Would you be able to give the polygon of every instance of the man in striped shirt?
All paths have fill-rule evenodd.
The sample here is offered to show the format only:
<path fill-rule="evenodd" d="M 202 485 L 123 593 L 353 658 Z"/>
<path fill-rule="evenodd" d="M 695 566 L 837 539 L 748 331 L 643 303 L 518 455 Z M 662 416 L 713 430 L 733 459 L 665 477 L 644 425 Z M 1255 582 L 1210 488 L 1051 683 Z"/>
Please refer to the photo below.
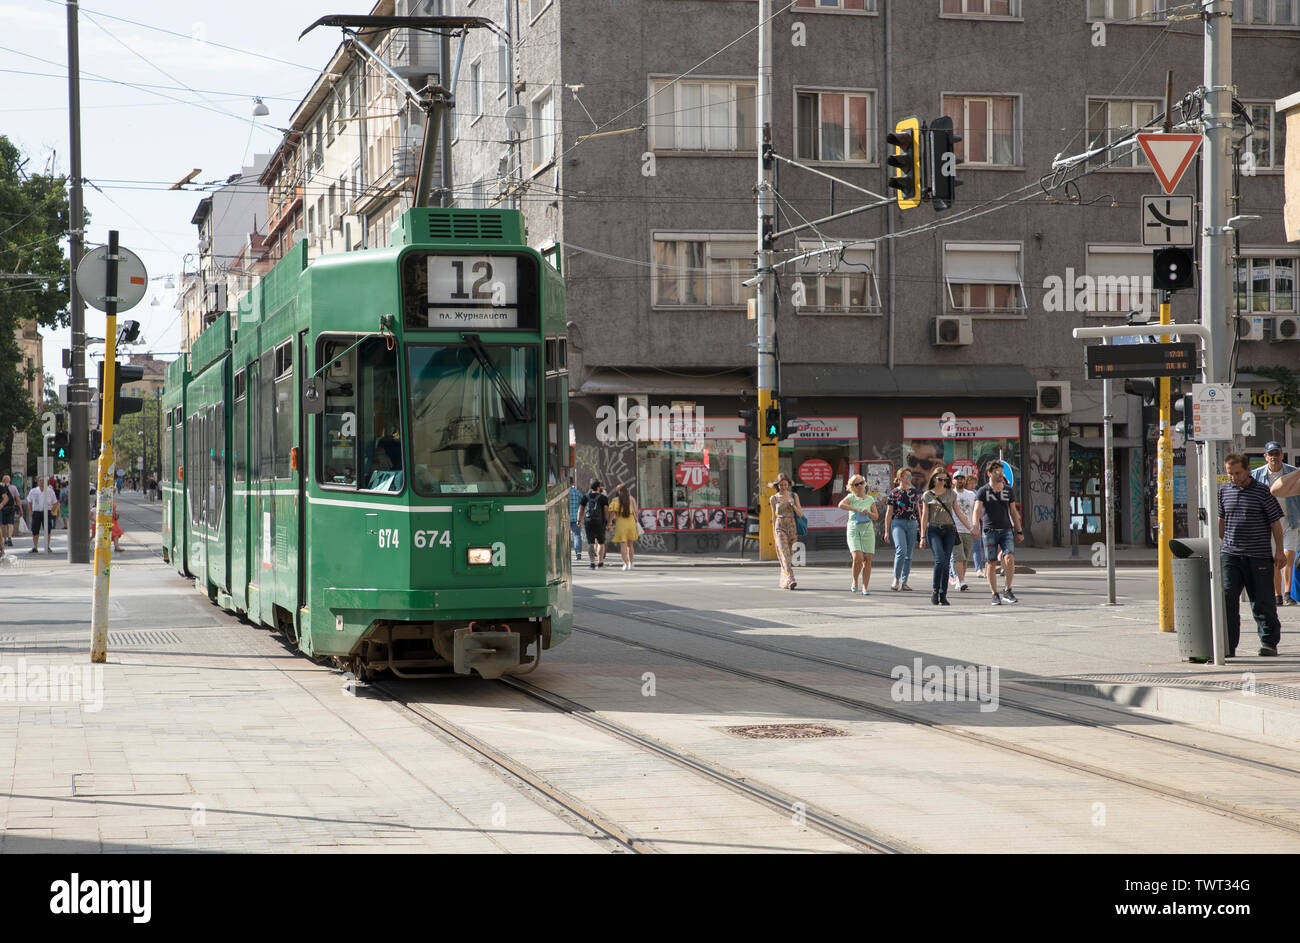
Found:
<path fill-rule="evenodd" d="M 1224 465 L 1231 482 L 1220 486 L 1218 494 L 1218 531 L 1222 541 L 1221 552 L 1228 637 L 1228 656 L 1234 656 L 1240 633 L 1239 601 L 1242 589 L 1247 591 L 1260 638 L 1259 656 L 1276 656 L 1281 632 L 1273 589 L 1273 572 L 1285 560 L 1281 505 L 1265 485 L 1251 477 L 1245 454 L 1233 452 L 1226 456 Z"/>

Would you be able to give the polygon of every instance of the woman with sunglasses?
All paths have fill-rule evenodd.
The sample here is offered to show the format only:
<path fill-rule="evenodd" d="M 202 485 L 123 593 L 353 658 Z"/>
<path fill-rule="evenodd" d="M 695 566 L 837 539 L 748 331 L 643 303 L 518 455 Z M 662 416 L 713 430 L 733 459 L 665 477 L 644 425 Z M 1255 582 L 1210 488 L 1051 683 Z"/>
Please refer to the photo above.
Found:
<path fill-rule="evenodd" d="M 885 496 L 886 512 L 882 535 L 887 543 L 892 540 L 895 546 L 893 577 L 890 587 L 891 591 L 912 591 L 907 582 L 918 534 L 917 509 L 920 493 L 912 484 L 911 472 L 906 468 L 900 468 L 895 476 L 894 487 Z"/>
<path fill-rule="evenodd" d="M 933 605 L 949 605 L 947 594 L 949 582 L 949 569 L 954 545 L 956 541 L 956 523 L 958 519 L 970 530 L 970 522 L 962 510 L 951 487 L 951 477 L 946 468 L 940 466 L 933 471 L 929 480 L 929 488 L 921 497 L 920 511 L 921 547 L 925 547 L 928 541 L 934 557 L 934 569 L 931 601 Z"/>
<path fill-rule="evenodd" d="M 850 592 L 859 593 L 859 578 L 861 574 L 861 595 L 870 595 L 868 587 L 875 548 L 875 521 L 879 518 L 874 497 L 866 493 L 866 480 L 861 474 L 855 474 L 848 481 L 850 492 L 837 506 L 850 512 L 847 528 L 847 540 L 852 560 L 852 584 Z"/>

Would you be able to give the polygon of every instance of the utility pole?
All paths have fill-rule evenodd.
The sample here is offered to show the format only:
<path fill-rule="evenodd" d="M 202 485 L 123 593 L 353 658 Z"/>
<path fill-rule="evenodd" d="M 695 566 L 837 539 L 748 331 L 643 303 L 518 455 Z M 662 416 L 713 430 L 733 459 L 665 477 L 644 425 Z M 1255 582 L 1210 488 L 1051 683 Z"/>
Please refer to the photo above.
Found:
<path fill-rule="evenodd" d="M 69 425 L 70 441 L 68 561 L 72 565 L 89 563 L 88 490 L 89 434 L 88 411 L 89 394 L 85 372 L 85 306 L 76 285 L 76 272 L 83 255 L 83 219 L 79 79 L 78 0 L 67 0 L 67 23 L 70 146 L 69 303 L 71 326 L 71 376 L 68 388 Z"/>
<path fill-rule="evenodd" d="M 1172 554 L 1169 543 L 1173 538 L 1173 457 L 1171 419 L 1171 378 L 1162 376 L 1158 381 L 1159 434 L 1157 460 L 1157 533 L 1159 628 L 1160 632 L 1174 632 L 1173 611 Z M 1166 83 L 1164 133 L 1173 133 L 1173 70 L 1168 70 Z M 1171 323 L 1171 292 L 1162 291 L 1160 297 L 1160 323 L 1167 326 Z M 1161 334 L 1160 343 L 1169 343 L 1171 339 L 1168 334 Z"/>
<path fill-rule="evenodd" d="M 1107 605 L 1116 605 L 1116 582 L 1114 552 L 1114 500 L 1115 488 L 1113 439 L 1112 380 L 1106 378 L 1103 382 L 1103 419 L 1104 487 L 1103 498 L 1105 505 L 1104 523 L 1105 529 L 1105 541 L 1107 600 Z M 1102 343 L 1109 345 L 1112 341 L 1107 337 Z"/>
<path fill-rule="evenodd" d="M 101 398 L 102 410 L 102 443 L 98 466 L 95 554 L 91 630 L 91 663 L 106 662 L 107 630 L 113 508 L 112 488 L 114 461 L 114 410 L 116 394 L 117 287 L 118 283 L 118 231 L 112 230 L 109 234 L 106 268 L 105 314 L 106 318 L 105 342 L 106 346 Z"/>
<path fill-rule="evenodd" d="M 1202 0 L 1201 9 L 1204 25 L 1204 130 L 1207 151 L 1202 162 L 1202 188 L 1201 299 L 1202 325 L 1208 330 L 1204 350 L 1204 375 L 1206 383 L 1228 382 L 1229 352 L 1233 326 L 1230 319 L 1232 272 L 1230 229 L 1227 224 L 1232 191 L 1231 140 L 1233 116 L 1231 0 Z M 1218 532 L 1217 505 L 1218 477 L 1224 469 L 1217 440 L 1205 441 L 1204 458 L 1202 471 L 1203 525 L 1209 548 L 1214 664 L 1224 665 L 1227 642 L 1221 543 Z"/>
<path fill-rule="evenodd" d="M 760 521 L 760 560 L 776 560 L 773 517 L 770 508 L 768 483 L 775 479 L 780 469 L 777 439 L 767 435 L 766 410 L 777 401 L 775 345 L 774 295 L 776 282 L 771 268 L 773 259 L 772 236 L 774 228 L 773 163 L 771 154 L 772 90 L 772 55 L 771 0 L 759 0 L 759 59 L 757 94 L 757 140 L 758 162 L 757 172 L 758 276 L 756 307 L 757 339 L 757 387 L 758 494 Z"/>

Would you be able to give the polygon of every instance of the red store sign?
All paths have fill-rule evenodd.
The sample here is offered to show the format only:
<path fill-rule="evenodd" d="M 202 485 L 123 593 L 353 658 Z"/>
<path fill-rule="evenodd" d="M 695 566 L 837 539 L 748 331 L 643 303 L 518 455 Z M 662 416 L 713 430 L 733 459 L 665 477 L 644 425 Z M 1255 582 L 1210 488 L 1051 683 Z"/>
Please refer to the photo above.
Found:
<path fill-rule="evenodd" d="M 675 479 L 677 483 L 691 490 L 697 489 L 705 485 L 708 481 L 708 466 L 702 461 L 689 460 L 678 463 L 675 469 Z"/>

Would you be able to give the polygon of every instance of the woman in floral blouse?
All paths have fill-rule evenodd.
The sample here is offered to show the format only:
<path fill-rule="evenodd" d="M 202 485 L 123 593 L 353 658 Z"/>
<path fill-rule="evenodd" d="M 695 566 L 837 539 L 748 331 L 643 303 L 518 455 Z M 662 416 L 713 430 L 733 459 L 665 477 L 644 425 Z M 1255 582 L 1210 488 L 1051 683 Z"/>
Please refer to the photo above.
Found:
<path fill-rule="evenodd" d="M 911 591 L 907 581 L 910 571 L 913 552 L 918 542 L 918 507 L 919 491 L 912 486 L 910 472 L 904 468 L 896 473 L 894 486 L 885 497 L 886 512 L 883 537 L 888 542 L 892 540 L 895 546 L 893 578 L 889 589 Z"/>

